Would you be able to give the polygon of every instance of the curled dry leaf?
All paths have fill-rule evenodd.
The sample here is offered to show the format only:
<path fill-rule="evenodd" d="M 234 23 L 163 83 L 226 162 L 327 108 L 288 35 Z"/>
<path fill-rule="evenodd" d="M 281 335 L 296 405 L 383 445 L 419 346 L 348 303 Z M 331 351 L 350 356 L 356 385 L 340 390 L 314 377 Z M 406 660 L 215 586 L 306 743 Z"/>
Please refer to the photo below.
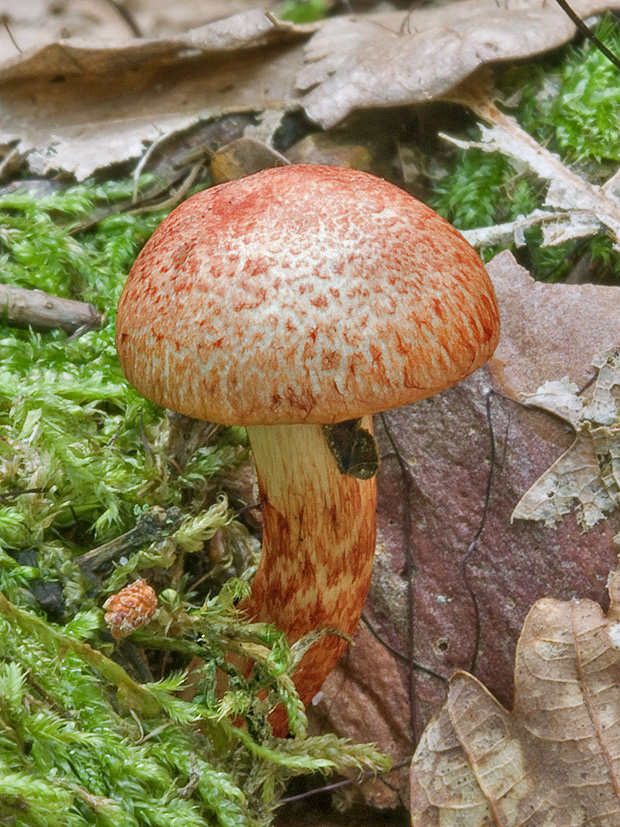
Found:
<path fill-rule="evenodd" d="M 538 0 L 502 4 L 492 0 L 460 0 L 406 13 L 333 17 L 322 24 L 294 26 L 256 8 L 177 34 L 180 24 L 161 22 L 151 2 L 145 11 L 144 0 L 136 0 L 131 9 L 145 37 L 132 39 L 122 36 L 106 42 L 69 37 L 19 55 L 8 39 L 3 53 L 0 42 L 0 145 L 16 144 L 20 157 L 25 154 L 30 171 L 41 176 L 58 169 L 82 179 L 111 164 L 140 158 L 146 145 L 192 128 L 196 123 L 230 113 L 282 111 L 303 106 L 309 117 L 324 127 L 334 125 L 356 108 L 393 106 L 423 102 L 439 96 L 458 98 L 456 86 L 484 63 L 531 56 L 566 43 L 575 34 L 575 26 L 555 3 Z M 583 17 L 613 6 L 612 0 L 574 0 L 573 7 Z M 202 3 L 199 21 L 209 20 L 208 4 Z M 88 30 L 77 24 L 68 30 L 86 34 Z M 123 27 L 119 16 L 109 24 Z M 587 217 L 588 227 L 601 216 Z M 235 0 L 228 11 L 239 8 Z"/>
<path fill-rule="evenodd" d="M 297 84 L 304 91 L 310 90 L 302 102 L 308 116 L 325 127 L 331 127 L 356 108 L 403 105 L 424 102 L 446 94 L 483 64 L 494 61 L 528 57 L 562 45 L 575 35 L 575 26 L 557 4 L 543 0 L 522 0 L 518 3 L 499 3 L 494 0 L 463 0 L 419 9 L 406 14 L 389 14 L 334 18 L 325 23 L 307 45 L 306 66 L 298 75 Z M 572 7 L 582 18 L 610 7 L 613 3 L 596 0 L 573 0 Z"/>
<path fill-rule="evenodd" d="M 620 822 L 620 608 L 620 571 L 616 571 L 609 580 L 610 608 L 606 616 L 598 604 L 586 599 L 568 602 L 547 598 L 538 601 L 527 615 L 517 647 L 515 666 L 515 694 L 512 712 L 508 712 L 475 677 L 461 671 L 452 678 L 446 703 L 424 732 L 411 766 L 411 810 L 413 827 L 434 827 L 447 824 L 471 827 L 521 827 L 546 824 L 555 827 L 616 827 Z"/>
<path fill-rule="evenodd" d="M 543 520 L 547 526 L 553 526 L 576 503 L 578 520 L 583 529 L 587 530 L 620 505 L 620 424 L 617 406 L 617 390 L 620 385 L 620 351 L 614 350 L 592 361 L 598 373 L 590 394 L 582 395 L 577 385 L 566 379 L 546 383 L 535 393 L 521 396 L 523 402 L 551 413 L 568 422 L 576 431 L 575 441 L 534 484 L 521 498 L 512 515 L 512 519 Z"/>

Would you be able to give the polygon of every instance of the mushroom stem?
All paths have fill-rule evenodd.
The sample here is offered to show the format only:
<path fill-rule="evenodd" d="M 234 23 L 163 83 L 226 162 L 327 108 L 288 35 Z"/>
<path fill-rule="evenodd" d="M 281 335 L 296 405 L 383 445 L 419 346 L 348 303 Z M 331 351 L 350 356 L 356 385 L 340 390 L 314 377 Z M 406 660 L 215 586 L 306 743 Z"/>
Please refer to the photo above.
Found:
<path fill-rule="evenodd" d="M 369 587 L 376 539 L 376 479 L 361 480 L 341 473 L 329 448 L 321 425 L 289 425 L 251 426 L 247 428 L 256 464 L 264 526 L 262 557 L 252 585 L 252 592 L 243 607 L 255 619 L 274 623 L 285 632 L 290 644 L 308 632 L 332 626 L 350 636 L 360 618 Z M 305 654 L 294 676 L 296 687 L 304 704 L 310 702 L 335 664 L 347 643 L 335 635 L 325 635 Z M 365 417 L 362 426 L 371 432 L 371 417 Z"/>

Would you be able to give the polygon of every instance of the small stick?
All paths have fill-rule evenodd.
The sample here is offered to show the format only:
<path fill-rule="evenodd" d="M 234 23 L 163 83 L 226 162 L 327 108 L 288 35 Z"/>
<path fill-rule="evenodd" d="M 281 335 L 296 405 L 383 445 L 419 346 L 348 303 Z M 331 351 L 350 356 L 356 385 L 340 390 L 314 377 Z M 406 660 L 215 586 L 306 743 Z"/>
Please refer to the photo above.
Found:
<path fill-rule="evenodd" d="M 83 327 L 96 328 L 102 326 L 102 317 L 91 303 L 61 298 L 37 289 L 26 289 L 0 283 L 0 312 L 5 318 L 9 325 L 19 327 L 30 327 L 41 332 L 59 328 L 71 334 Z"/>
<path fill-rule="evenodd" d="M 85 576 L 93 573 L 105 564 L 146 546 L 173 533 L 177 530 L 182 521 L 182 515 L 179 509 L 174 506 L 165 511 L 157 506 L 139 516 L 134 527 L 127 532 L 112 540 L 79 556 L 75 561 Z"/>
<path fill-rule="evenodd" d="M 171 209 L 179 203 L 189 190 L 194 183 L 204 165 L 204 158 L 194 164 L 189 173 L 176 190 L 172 190 L 170 195 L 166 200 L 150 205 L 142 207 L 139 206 L 127 212 L 131 215 L 157 211 L 164 209 Z"/>
<path fill-rule="evenodd" d="M 8 21 L 8 16 L 3 14 L 0 19 L 0 20 L 6 31 L 13 45 L 17 51 L 21 54 L 23 54 L 23 51 L 18 44 L 9 26 Z"/>
<path fill-rule="evenodd" d="M 568 3 L 564 0 L 555 0 L 558 4 L 571 20 L 579 31 L 582 34 L 593 43 L 593 44 L 616 68 L 620 68 L 620 59 L 603 44 Z"/>
<path fill-rule="evenodd" d="M 123 5 L 115 0 L 104 0 L 107 4 L 113 7 L 129 28 L 134 36 L 138 38 L 144 37 L 138 25 L 127 9 L 125 9 Z"/>
<path fill-rule="evenodd" d="M 138 198 L 139 178 L 146 164 L 155 150 L 171 135 L 168 133 L 164 133 L 159 135 L 150 145 L 142 156 L 135 168 L 133 175 L 133 183 L 132 204 L 137 204 Z"/>

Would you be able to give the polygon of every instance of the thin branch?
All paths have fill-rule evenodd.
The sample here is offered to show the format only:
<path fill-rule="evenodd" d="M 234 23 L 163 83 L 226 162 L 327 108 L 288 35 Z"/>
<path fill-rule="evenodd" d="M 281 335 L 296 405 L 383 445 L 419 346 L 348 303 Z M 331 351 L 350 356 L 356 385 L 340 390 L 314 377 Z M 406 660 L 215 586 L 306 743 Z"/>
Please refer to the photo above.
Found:
<path fill-rule="evenodd" d="M 115 0 L 103 0 L 114 9 L 126 24 L 134 36 L 138 38 L 144 37 L 135 20 L 125 7 Z"/>
<path fill-rule="evenodd" d="M 556 0 L 557 3 L 575 25 L 580 32 L 617 68 L 620 69 L 620 59 L 605 46 L 596 36 L 565 0 Z"/>
<path fill-rule="evenodd" d="M 135 168 L 132 176 L 133 178 L 132 204 L 136 204 L 138 200 L 139 179 L 147 163 L 155 151 L 170 137 L 170 133 L 163 133 L 153 140 L 140 159 Z"/>
<path fill-rule="evenodd" d="M 19 497 L 23 495 L 47 493 L 50 489 L 49 487 L 35 487 L 22 489 L 17 488 L 11 489 L 0 496 L 0 504 L 4 504 L 10 500 Z"/>
<path fill-rule="evenodd" d="M 26 289 L 0 283 L 0 311 L 9 325 L 20 327 L 30 327 L 39 331 L 47 331 L 61 328 L 72 335 L 85 326 L 89 329 L 101 327 L 103 318 L 91 303 L 67 299 L 52 295 L 37 289 Z"/>
<path fill-rule="evenodd" d="M 349 778 L 318 787 L 293 796 L 286 797 L 279 800 L 278 806 L 306 799 L 312 796 L 353 784 L 359 784 L 363 781 L 369 778 L 376 777 L 380 778 L 388 773 L 383 772 L 378 774 L 371 771 L 367 771 L 361 777 L 355 778 Z M 389 773 L 393 771 L 408 766 L 411 762 L 412 756 L 392 766 L 387 772 Z"/>
<path fill-rule="evenodd" d="M 173 533 L 177 530 L 182 520 L 182 515 L 177 506 L 173 506 L 166 511 L 158 507 L 154 507 L 138 517 L 134 528 L 112 540 L 79 556 L 75 561 L 85 576 L 91 575 L 105 564 L 146 546 Z"/>
<path fill-rule="evenodd" d="M 3 14 L 0 19 L 13 45 L 17 51 L 21 54 L 23 54 L 23 50 L 21 49 L 14 36 L 8 24 L 8 16 Z"/>
<path fill-rule="evenodd" d="M 172 191 L 171 195 L 164 201 L 150 205 L 136 208 L 129 210 L 129 214 L 142 214 L 148 212 L 158 211 L 164 209 L 171 209 L 179 203 L 193 185 L 204 165 L 204 160 L 200 160 L 193 166 L 188 174 L 181 184 L 178 189 Z"/>

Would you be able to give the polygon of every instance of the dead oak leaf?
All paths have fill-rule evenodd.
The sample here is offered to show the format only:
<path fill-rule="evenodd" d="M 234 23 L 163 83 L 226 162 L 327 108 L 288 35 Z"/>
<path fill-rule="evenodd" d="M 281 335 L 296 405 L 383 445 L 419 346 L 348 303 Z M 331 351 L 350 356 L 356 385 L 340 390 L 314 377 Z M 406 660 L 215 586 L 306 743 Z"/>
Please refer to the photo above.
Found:
<path fill-rule="evenodd" d="M 589 400 L 580 394 L 577 386 L 566 379 L 544 383 L 536 393 L 520 396 L 524 403 L 547 411 L 564 420 L 576 430 L 576 436 L 572 445 L 534 484 L 522 497 L 513 511 L 512 519 L 543 520 L 547 526 L 553 526 L 577 502 L 577 519 L 586 531 L 620 505 L 620 425 L 617 398 L 620 387 L 620 351 L 615 350 L 592 362 L 599 371 Z"/>
<path fill-rule="evenodd" d="M 83 181 L 98 170 L 143 156 L 147 144 L 161 144 L 174 135 L 185 134 L 220 115 L 255 112 L 271 108 L 282 112 L 298 104 L 293 80 L 302 60 L 300 43 L 314 27 L 292 25 L 258 8 L 174 36 L 102 42 L 74 38 L 47 44 L 0 64 L 0 146 L 11 147 L 24 158 L 31 173 L 42 176 L 60 170 Z"/>
<path fill-rule="evenodd" d="M 620 569 L 611 576 L 608 584 L 611 606 L 606 617 L 598 604 L 588 599 L 566 602 L 548 598 L 537 601 L 526 618 L 518 644 L 515 663 L 515 699 L 512 712 L 508 712 L 474 676 L 460 671 L 452 677 L 446 704 L 427 727 L 416 750 L 411 769 L 411 811 L 413 827 L 492 827 L 532 827 L 543 824 L 563 827 L 616 827 L 620 822 L 620 604 Z"/>
<path fill-rule="evenodd" d="M 562 45 L 572 38 L 576 31 L 574 24 L 556 4 L 545 0 L 521 0 L 517 3 L 499 3 L 494 0 L 461 0 L 415 10 L 405 15 L 398 13 L 362 16 L 336 17 L 326 22 L 306 46 L 306 65 L 297 76 L 297 87 L 307 92 L 302 104 L 308 116 L 326 128 L 335 124 L 356 108 L 403 105 L 424 102 L 445 94 L 487 62 L 529 57 Z M 574 0 L 572 7 L 582 17 L 610 8 L 614 4 L 603 0 Z"/>
<path fill-rule="evenodd" d="M 515 399 L 522 393 L 533 393 L 545 380 L 567 376 L 581 388 L 593 377 L 592 360 L 620 344 L 620 289 L 592 284 L 552 284 L 535 281 L 507 250 L 487 264 L 500 306 L 503 333 L 497 351 L 487 366 L 454 388 L 422 402 L 385 414 L 392 444 L 381 420 L 376 420 L 376 434 L 383 459 L 379 481 L 378 540 L 371 588 L 364 615 L 377 638 L 361 627 L 354 644 L 327 679 L 311 711 L 317 731 L 328 729 L 358 741 L 374 741 L 399 764 L 411 750 L 410 682 L 414 682 L 416 723 L 421 733 L 429 719 L 445 704 L 445 683 L 417 669 L 412 680 L 405 661 L 411 642 L 407 611 L 414 605 L 415 662 L 448 678 L 457 668 L 467 669 L 477 641 L 480 650 L 476 673 L 508 709 L 512 703 L 515 647 L 526 613 L 541 596 L 586 597 L 601 603 L 605 596 L 605 582 L 614 562 L 613 534 L 617 531 L 618 511 L 583 535 L 571 512 L 551 531 L 540 521 L 509 520 L 517 500 L 571 443 L 575 433 L 565 422 L 538 409 L 526 409 L 493 395 L 491 409 L 496 455 L 493 489 L 481 539 L 466 563 L 469 580 L 480 610 L 478 625 L 463 578 L 463 557 L 480 525 L 491 454 L 486 402 L 489 389 Z M 386 799 L 395 788 L 403 802 L 408 801 L 408 782 L 391 774 L 388 787 L 382 782 L 362 792 L 369 801 L 381 797 L 381 806 L 397 806 Z M 413 605 L 404 573 L 407 558 L 415 562 Z M 393 444 L 406 462 L 416 461 L 403 476 Z M 444 827 L 454 827 L 456 815 L 451 822 L 446 815 Z"/>

